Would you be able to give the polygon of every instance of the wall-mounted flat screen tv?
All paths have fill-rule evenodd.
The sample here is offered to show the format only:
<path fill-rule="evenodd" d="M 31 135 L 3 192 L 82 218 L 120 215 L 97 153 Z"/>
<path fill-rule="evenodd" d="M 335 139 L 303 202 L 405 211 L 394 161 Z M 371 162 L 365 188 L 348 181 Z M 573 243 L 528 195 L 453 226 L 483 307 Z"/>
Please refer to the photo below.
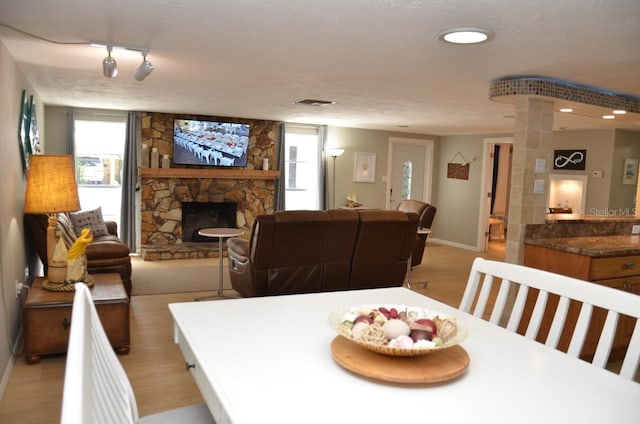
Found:
<path fill-rule="evenodd" d="M 250 124 L 194 120 L 174 120 L 173 156 L 172 160 L 174 164 L 226 167 L 245 167 L 247 163 L 250 128 Z"/>

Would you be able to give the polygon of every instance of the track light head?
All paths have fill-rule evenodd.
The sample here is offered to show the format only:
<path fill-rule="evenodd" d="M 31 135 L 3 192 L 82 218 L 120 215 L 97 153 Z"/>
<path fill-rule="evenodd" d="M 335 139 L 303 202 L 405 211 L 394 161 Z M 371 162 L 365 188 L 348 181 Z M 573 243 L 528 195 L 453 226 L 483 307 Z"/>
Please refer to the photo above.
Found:
<path fill-rule="evenodd" d="M 116 60 L 111 56 L 112 46 L 107 45 L 108 56 L 103 59 L 103 73 L 105 77 L 112 78 L 116 77 L 118 73 L 117 64 Z"/>
<path fill-rule="evenodd" d="M 149 75 L 150 75 L 154 68 L 152 63 L 146 60 L 146 53 L 143 52 L 143 62 L 134 70 L 132 75 L 136 80 L 141 81 L 145 79 Z"/>

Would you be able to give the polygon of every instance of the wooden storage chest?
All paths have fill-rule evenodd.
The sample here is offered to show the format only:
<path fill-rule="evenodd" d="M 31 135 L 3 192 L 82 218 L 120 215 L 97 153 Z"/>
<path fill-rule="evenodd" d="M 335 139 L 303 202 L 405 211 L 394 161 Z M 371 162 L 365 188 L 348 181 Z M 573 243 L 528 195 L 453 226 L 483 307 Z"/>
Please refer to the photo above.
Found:
<path fill-rule="evenodd" d="M 42 355 L 49 354 L 63 353 L 67 350 L 73 300 L 75 292 L 58 292 L 46 290 L 42 286 L 43 278 L 36 278 L 27 296 L 23 311 L 24 339 L 24 350 L 26 363 L 33 364 L 40 362 Z M 130 348 L 129 299 L 119 274 L 115 273 L 93 274 L 94 285 L 90 290 L 95 303 L 97 311 L 109 339 L 116 352 L 120 354 L 127 354 Z"/>

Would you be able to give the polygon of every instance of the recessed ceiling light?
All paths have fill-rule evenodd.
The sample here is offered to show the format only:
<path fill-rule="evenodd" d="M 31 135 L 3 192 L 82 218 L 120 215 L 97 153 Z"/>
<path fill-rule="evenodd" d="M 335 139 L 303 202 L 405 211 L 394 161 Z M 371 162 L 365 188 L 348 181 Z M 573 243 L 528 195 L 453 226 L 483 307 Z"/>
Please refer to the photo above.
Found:
<path fill-rule="evenodd" d="M 621 115 L 626 114 L 626 111 L 624 110 L 613 110 L 613 114 Z"/>
<path fill-rule="evenodd" d="M 439 40 L 455 44 L 473 44 L 485 42 L 491 40 L 495 34 L 492 31 L 479 28 L 452 28 L 440 32 L 437 36 Z"/>
<path fill-rule="evenodd" d="M 615 116 L 613 115 L 605 115 L 601 117 L 604 119 L 610 120 L 615 119 Z"/>
<path fill-rule="evenodd" d="M 568 113 L 573 112 L 573 109 L 571 108 L 560 108 L 559 111 L 564 113 Z"/>

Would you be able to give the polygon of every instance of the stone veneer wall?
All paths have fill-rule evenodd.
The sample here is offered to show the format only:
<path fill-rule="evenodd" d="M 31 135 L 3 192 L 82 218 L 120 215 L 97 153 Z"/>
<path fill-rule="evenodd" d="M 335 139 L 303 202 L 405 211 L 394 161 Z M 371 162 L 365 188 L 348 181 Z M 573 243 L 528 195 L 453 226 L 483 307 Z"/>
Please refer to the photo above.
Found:
<path fill-rule="evenodd" d="M 141 245 L 173 245 L 182 243 L 181 206 L 182 201 L 199 202 L 238 202 L 237 226 L 244 229 L 247 237 L 256 216 L 274 212 L 275 180 L 250 179 L 187 178 L 165 177 L 142 177 L 141 182 Z M 275 162 L 275 144 L 278 137 L 278 122 L 258 120 L 143 112 L 141 116 L 141 142 L 152 148 L 157 148 L 160 155 L 172 156 L 173 142 L 173 124 L 175 119 L 220 120 L 227 122 L 249 123 L 251 127 L 247 169 L 261 169 L 263 158 L 268 158 L 272 169 Z M 184 166 L 171 165 L 176 168 L 188 168 Z M 225 172 L 223 168 L 217 172 Z"/>

